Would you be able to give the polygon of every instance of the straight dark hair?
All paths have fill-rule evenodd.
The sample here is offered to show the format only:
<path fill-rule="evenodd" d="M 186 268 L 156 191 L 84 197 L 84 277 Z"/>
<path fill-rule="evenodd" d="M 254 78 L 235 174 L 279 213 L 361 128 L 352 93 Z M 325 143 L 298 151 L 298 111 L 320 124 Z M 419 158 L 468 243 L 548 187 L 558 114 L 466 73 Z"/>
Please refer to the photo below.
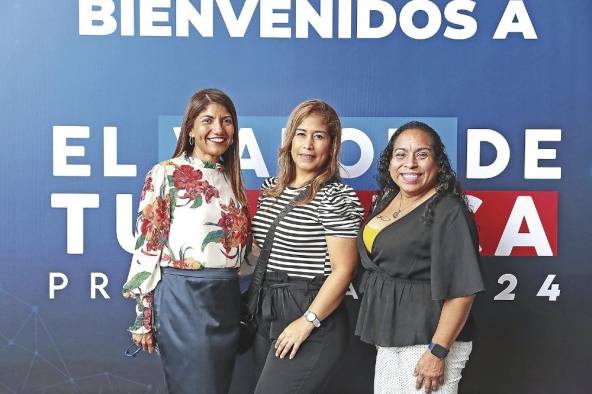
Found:
<path fill-rule="evenodd" d="M 186 108 L 179 136 L 175 150 L 172 157 L 175 158 L 185 154 L 191 157 L 194 147 L 189 140 L 189 134 L 193 128 L 195 120 L 210 104 L 214 103 L 224 106 L 231 116 L 234 128 L 234 133 L 233 142 L 221 157 L 226 175 L 229 177 L 232 189 L 236 199 L 243 207 L 247 207 L 247 199 L 240 171 L 239 144 L 239 131 L 237 113 L 234 105 L 231 99 L 225 93 L 218 89 L 207 88 L 199 91 L 193 94 Z"/>

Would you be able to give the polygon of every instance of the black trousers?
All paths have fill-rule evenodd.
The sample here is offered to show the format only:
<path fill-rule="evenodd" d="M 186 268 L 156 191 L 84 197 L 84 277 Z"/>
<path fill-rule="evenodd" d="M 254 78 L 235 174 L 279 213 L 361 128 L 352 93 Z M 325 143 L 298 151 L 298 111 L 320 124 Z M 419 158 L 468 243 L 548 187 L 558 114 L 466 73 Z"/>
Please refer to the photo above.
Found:
<path fill-rule="evenodd" d="M 283 273 L 267 272 L 257 317 L 258 327 L 253 350 L 255 361 L 256 376 L 259 376 L 255 392 L 257 394 L 310 394 L 324 393 L 323 388 L 337 369 L 339 361 L 345 352 L 348 342 L 348 321 L 345 309 L 342 305 L 323 321 L 321 327 L 315 328 L 307 339 L 301 346 L 295 357 L 291 360 L 287 357 L 281 359 L 275 356 L 275 341 L 287 325 L 303 315 L 316 295 L 323 282 L 323 276 L 312 279 L 293 279 Z"/>

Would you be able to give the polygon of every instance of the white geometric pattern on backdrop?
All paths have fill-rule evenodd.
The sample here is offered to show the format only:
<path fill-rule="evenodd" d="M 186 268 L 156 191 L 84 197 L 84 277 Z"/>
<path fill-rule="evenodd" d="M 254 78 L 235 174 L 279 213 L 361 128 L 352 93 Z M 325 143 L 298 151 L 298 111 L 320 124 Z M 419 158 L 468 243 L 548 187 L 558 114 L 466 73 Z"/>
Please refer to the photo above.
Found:
<path fill-rule="evenodd" d="M 17 372 L 4 367 L 0 367 L 0 394 L 36 394 L 68 393 L 75 394 L 87 393 L 108 394 L 121 394 L 125 393 L 134 394 L 157 394 L 164 393 L 163 388 L 158 388 L 120 376 L 107 371 L 101 371 L 94 374 L 76 377 L 72 375 L 54 340 L 50 330 L 45 323 L 37 306 L 33 305 L 6 291 L 0 285 L 0 360 L 10 360 L 13 365 L 27 366 Z M 7 365 L 1 361 L 0 365 Z M 39 382 L 46 383 L 39 386 Z"/>

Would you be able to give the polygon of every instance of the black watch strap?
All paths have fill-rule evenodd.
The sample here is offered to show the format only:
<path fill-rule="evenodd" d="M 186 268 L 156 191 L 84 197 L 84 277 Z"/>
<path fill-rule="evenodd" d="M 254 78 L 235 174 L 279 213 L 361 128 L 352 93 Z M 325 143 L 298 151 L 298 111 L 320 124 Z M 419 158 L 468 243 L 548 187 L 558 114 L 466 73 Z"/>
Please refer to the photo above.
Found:
<path fill-rule="evenodd" d="M 449 352 L 449 350 L 442 346 L 436 343 L 432 342 L 431 341 L 428 347 L 428 348 L 433 355 L 440 359 L 445 359 Z"/>

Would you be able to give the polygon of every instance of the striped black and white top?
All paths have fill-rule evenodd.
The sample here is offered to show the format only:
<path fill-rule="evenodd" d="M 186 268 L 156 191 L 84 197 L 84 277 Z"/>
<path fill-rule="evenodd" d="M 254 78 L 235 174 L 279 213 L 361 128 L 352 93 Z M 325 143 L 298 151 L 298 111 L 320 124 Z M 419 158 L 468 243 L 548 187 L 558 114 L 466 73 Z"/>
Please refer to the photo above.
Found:
<path fill-rule="evenodd" d="M 356 237 L 358 233 L 363 214 L 363 210 L 355 192 L 351 187 L 338 182 L 333 182 L 325 185 L 320 189 L 312 201 L 304 205 L 298 205 L 281 220 L 276 228 L 269 261 L 267 267 L 268 271 L 283 271 L 289 275 L 310 278 L 319 275 L 329 275 L 331 271 L 330 260 L 325 236 L 350 237 Z M 301 192 L 302 188 L 286 188 L 278 198 L 259 196 L 257 211 L 252 223 L 252 228 L 255 242 L 261 247 L 267 234 L 269 227 L 276 217 L 291 200 Z M 273 177 L 268 179 L 262 184 L 261 191 L 275 184 L 277 178 Z"/>

